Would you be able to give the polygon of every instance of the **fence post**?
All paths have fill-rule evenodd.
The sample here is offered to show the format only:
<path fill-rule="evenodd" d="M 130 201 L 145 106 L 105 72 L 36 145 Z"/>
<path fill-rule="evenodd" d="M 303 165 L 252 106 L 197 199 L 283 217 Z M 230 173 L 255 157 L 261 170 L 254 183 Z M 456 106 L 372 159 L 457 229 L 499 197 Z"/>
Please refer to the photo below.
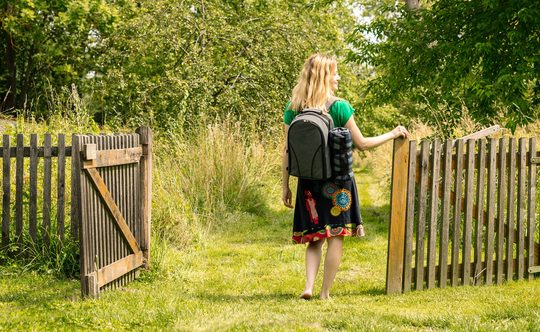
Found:
<path fill-rule="evenodd" d="M 73 240 L 79 240 L 79 224 L 81 216 L 80 213 L 80 164 L 79 166 L 80 159 L 79 137 L 77 134 L 73 134 L 72 137 L 71 160 L 71 212 L 71 236 Z"/>
<path fill-rule="evenodd" d="M 403 289 L 403 271 L 404 249 L 406 208 L 407 194 L 408 171 L 409 151 L 409 139 L 399 138 L 394 140 L 393 153 L 392 176 L 389 231 L 388 244 L 387 275 L 386 276 L 386 294 L 401 293 Z"/>
<path fill-rule="evenodd" d="M 150 241 L 151 219 L 152 180 L 152 130 L 148 127 L 139 127 L 136 131 L 140 136 L 140 142 L 142 146 L 143 152 L 140 165 L 140 173 L 141 175 L 140 180 L 141 196 L 140 194 L 142 213 L 140 214 L 143 223 L 141 249 L 143 253 L 145 263 L 144 264 L 145 268 L 149 268 L 150 264 Z"/>

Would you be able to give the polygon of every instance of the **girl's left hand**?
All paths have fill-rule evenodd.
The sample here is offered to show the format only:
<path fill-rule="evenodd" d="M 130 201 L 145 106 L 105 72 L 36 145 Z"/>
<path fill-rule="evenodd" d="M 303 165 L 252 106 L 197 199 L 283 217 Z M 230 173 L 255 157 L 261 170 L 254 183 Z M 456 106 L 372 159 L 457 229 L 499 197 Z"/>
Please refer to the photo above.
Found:
<path fill-rule="evenodd" d="M 407 138 L 409 137 L 409 133 L 405 127 L 401 126 L 398 126 L 392 130 L 392 134 L 394 138 L 394 139 L 399 137 L 402 136 L 403 138 Z"/>

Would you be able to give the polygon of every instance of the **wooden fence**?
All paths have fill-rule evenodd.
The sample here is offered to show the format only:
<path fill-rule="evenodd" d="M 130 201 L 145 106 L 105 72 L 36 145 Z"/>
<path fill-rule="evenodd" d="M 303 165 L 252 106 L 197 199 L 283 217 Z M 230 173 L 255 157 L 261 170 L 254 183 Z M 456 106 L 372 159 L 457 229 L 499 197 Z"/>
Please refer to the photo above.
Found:
<path fill-rule="evenodd" d="M 531 278 L 540 270 L 539 262 L 538 225 L 536 214 L 537 164 L 540 160 L 537 154 L 535 139 L 491 138 L 490 139 L 448 140 L 442 144 L 439 140 L 421 142 L 418 150 L 418 142 L 399 139 L 394 142 L 391 204 L 386 289 L 387 293 L 397 293 L 439 287 L 501 283 L 505 280 Z"/>
<path fill-rule="evenodd" d="M 57 145 L 52 147 L 52 135 L 44 134 L 43 145 L 38 146 L 38 134 L 31 134 L 29 147 L 24 145 L 24 138 L 23 134 L 18 134 L 12 147 L 11 135 L 3 135 L 1 151 L 2 161 L 2 248 L 6 248 L 12 243 L 23 243 L 25 236 L 34 242 L 40 241 L 45 245 L 50 243 L 51 225 L 62 242 L 65 235 L 66 171 L 66 161 L 71 155 L 71 147 L 65 145 L 65 135 L 61 134 L 57 135 Z M 78 219 L 71 217 L 71 234 L 74 238 L 78 238 Z M 56 164 L 56 179 L 55 188 L 53 188 L 53 164 Z M 51 219 L 51 208 L 55 209 L 55 220 Z M 42 191 L 38 193 L 38 179 L 42 184 Z M 13 198 L 13 176 L 15 180 L 15 194 Z M 53 190 L 56 190 L 55 202 L 53 198 Z M 72 187 L 73 183 L 68 183 L 68 189 Z M 13 204 L 15 212 L 13 217 Z M 52 220 L 57 224 L 51 224 Z M 39 201 L 42 205 L 38 206 Z M 28 158 L 29 162 L 25 163 Z"/>
<path fill-rule="evenodd" d="M 18 134 L 13 147 L 10 135 L 3 135 L 3 143 L 0 152 L 2 159 L 2 235 L 0 251 L 14 254 L 11 244 L 28 244 L 34 246 L 48 246 L 54 234 L 61 243 L 65 240 L 66 224 L 66 215 L 70 216 L 69 225 L 71 237 L 80 244 L 81 286 L 83 296 L 98 296 L 100 289 L 109 289 L 124 285 L 135 277 L 138 268 L 142 266 L 148 267 L 150 256 L 150 219 L 152 152 L 152 134 L 148 127 L 140 127 L 135 134 L 99 135 L 72 135 L 72 146 L 66 146 L 65 134 L 58 134 L 56 146 L 52 146 L 52 135 L 44 134 L 43 145 L 38 145 L 38 135 L 30 134 L 30 146 L 24 146 L 24 135 Z M 15 182 L 15 196 L 11 189 Z M 12 166 L 12 158 L 15 162 L 15 172 Z"/>

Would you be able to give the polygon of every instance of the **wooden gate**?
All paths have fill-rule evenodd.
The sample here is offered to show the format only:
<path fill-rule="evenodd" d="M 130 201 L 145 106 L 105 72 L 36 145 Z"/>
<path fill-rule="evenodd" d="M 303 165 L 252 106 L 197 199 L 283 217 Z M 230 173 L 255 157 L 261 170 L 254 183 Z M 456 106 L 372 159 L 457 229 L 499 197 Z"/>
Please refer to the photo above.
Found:
<path fill-rule="evenodd" d="M 489 139 L 472 139 L 448 140 L 443 144 L 439 141 L 422 141 L 417 151 L 417 142 L 399 139 L 394 142 L 391 205 L 386 293 L 397 293 L 428 288 L 464 285 L 501 283 L 506 280 L 532 278 L 534 273 L 540 272 L 540 247 L 538 243 L 538 224 L 536 213 L 537 164 L 540 160 L 537 153 L 535 138 Z"/>
<path fill-rule="evenodd" d="M 72 207 L 80 217 L 80 233 L 81 286 L 83 295 L 96 297 L 102 289 L 115 288 L 124 285 L 135 278 L 138 268 L 142 266 L 148 267 L 150 242 L 150 215 L 152 155 L 151 150 L 152 138 L 150 128 L 143 127 L 138 129 L 136 134 L 100 135 L 76 135 L 73 145 L 73 156 L 78 156 L 73 165 L 80 170 L 77 174 L 79 186 L 77 190 L 79 203 Z"/>

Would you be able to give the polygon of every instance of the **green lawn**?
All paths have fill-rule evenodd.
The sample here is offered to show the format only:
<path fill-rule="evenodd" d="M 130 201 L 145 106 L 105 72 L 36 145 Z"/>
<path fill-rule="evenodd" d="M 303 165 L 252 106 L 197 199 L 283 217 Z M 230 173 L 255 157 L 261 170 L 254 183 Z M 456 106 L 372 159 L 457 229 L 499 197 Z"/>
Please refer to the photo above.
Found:
<path fill-rule="evenodd" d="M 142 274 L 140 279 L 121 290 L 104 292 L 98 300 L 80 300 L 79 281 L 67 281 L 10 268 L 0 268 L 0 330 L 140 329 L 145 330 L 363 330 L 540 330 L 540 279 L 530 282 L 511 282 L 502 286 L 450 288 L 416 292 L 395 296 L 384 296 L 386 255 L 387 206 L 378 206 L 374 198 L 376 190 L 368 175 L 360 174 L 358 180 L 364 207 L 363 212 L 367 236 L 362 239 L 346 238 L 345 253 L 334 287 L 331 301 L 306 301 L 298 299 L 303 287 L 304 268 L 303 264 L 304 246 L 289 244 L 292 212 L 278 205 L 272 205 L 264 217 L 241 215 L 224 217 L 223 224 L 216 223 L 207 238 L 189 251 L 178 251 L 162 248 L 155 260 L 160 269 Z M 320 278 L 315 289 L 320 288 Z"/>

